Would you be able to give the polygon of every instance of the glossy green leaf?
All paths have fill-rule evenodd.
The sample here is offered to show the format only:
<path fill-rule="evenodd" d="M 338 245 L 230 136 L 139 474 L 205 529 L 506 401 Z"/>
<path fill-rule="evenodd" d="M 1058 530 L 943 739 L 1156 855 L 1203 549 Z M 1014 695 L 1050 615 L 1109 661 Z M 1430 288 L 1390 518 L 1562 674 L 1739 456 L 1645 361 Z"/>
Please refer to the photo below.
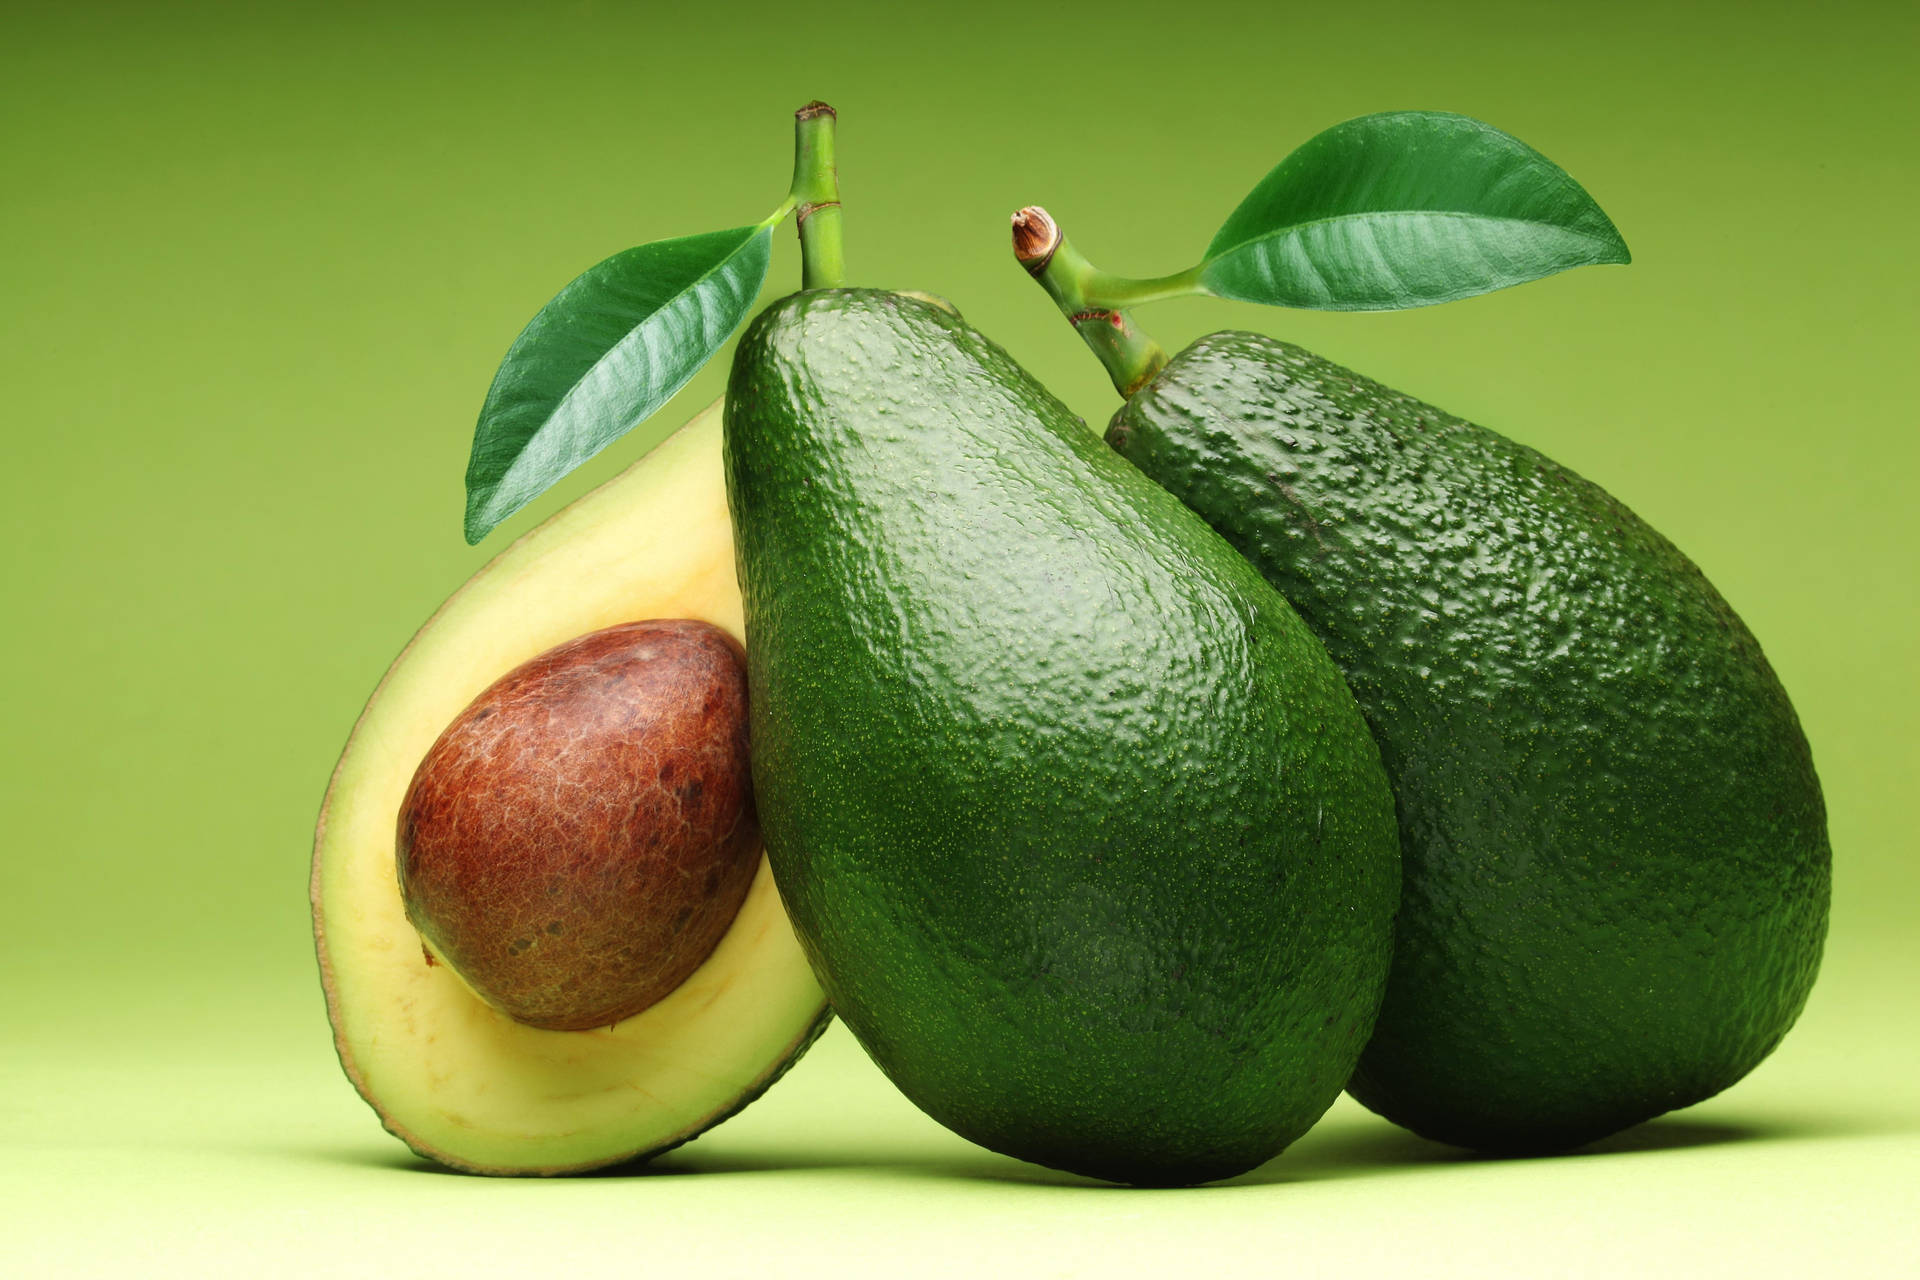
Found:
<path fill-rule="evenodd" d="M 546 304 L 516 339 L 496 374 L 480 414 L 467 473 L 466 538 L 475 543 L 508 516 L 658 409 L 717 351 L 743 320 L 762 286 L 770 259 L 770 228 L 758 225 L 646 244 L 606 259 L 571 282 Z"/>
<path fill-rule="evenodd" d="M 1629 262 L 1629 250 L 1611 221 L 1581 186 L 1554 162 L 1509 135 L 1467 116 L 1434 112 L 1390 112 L 1352 119 L 1310 139 L 1268 174 L 1227 220 L 1208 249 L 1200 277 L 1207 290 L 1224 298 L 1323 310 L 1388 310 L 1432 304 L 1488 292 L 1582 265 Z"/>

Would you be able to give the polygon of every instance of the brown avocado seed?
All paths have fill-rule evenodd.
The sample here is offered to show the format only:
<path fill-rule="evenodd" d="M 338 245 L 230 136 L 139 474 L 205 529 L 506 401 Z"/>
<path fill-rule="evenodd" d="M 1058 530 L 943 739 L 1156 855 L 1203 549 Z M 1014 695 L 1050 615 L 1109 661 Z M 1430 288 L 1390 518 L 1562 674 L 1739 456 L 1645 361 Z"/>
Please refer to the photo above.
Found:
<path fill-rule="evenodd" d="M 406 915 L 436 952 L 488 1003 L 524 1024 L 555 1031 L 604 1027 L 641 1012 L 679 986 L 711 953 L 735 917 L 759 866 L 760 838 L 750 783 L 745 659 L 738 642 L 716 626 L 691 620 L 654 620 L 609 627 L 559 645 L 507 673 L 463 711 L 424 756 L 400 809 L 396 863 Z"/>

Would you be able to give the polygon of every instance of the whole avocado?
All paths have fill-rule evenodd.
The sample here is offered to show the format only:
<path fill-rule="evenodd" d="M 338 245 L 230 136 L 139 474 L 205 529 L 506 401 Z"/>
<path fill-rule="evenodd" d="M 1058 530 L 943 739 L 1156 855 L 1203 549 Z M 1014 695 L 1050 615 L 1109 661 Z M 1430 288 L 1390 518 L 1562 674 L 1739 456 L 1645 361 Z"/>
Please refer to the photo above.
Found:
<path fill-rule="evenodd" d="M 1224 533 L 1297 608 L 1343 670 L 1378 739 L 1398 803 L 1405 881 L 1392 973 L 1379 1024 L 1349 1089 L 1364 1105 L 1425 1136 L 1485 1151 L 1519 1153 L 1567 1149 L 1713 1095 L 1740 1079 L 1778 1044 L 1808 999 L 1826 932 L 1831 866 L 1821 791 L 1795 711 L 1754 638 L 1696 566 L 1604 490 L 1529 449 L 1277 340 L 1231 331 L 1202 338 L 1174 359 L 1111 419 L 1107 441 Z"/>
<path fill-rule="evenodd" d="M 731 369 L 725 423 L 727 477 L 745 605 L 755 792 L 775 877 L 832 1003 L 877 1063 L 917 1105 L 966 1138 L 1022 1159 L 1119 1182 L 1179 1185 L 1231 1176 L 1264 1162 L 1307 1128 L 1338 1095 L 1371 1029 L 1386 975 L 1399 879 L 1392 803 L 1377 750 L 1337 670 L 1288 605 L 1202 521 L 1118 458 L 1004 352 L 947 310 L 897 293 L 823 289 L 776 302 L 744 334 Z"/>

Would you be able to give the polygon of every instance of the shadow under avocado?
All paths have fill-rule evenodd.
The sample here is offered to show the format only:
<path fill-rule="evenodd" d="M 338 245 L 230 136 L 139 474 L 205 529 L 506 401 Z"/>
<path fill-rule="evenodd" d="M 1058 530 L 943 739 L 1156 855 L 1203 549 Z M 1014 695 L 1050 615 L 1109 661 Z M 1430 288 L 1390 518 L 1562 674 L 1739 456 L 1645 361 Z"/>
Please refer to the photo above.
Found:
<path fill-rule="evenodd" d="M 1382 1121 L 1364 1128 L 1343 1129 L 1323 1138 L 1312 1139 L 1233 1182 L 1239 1184 L 1299 1182 L 1338 1177 L 1361 1177 L 1436 1168 L 1526 1163 L 1548 1164 L 1564 1161 L 1748 1143 L 1845 1136 L 1856 1130 L 1844 1123 L 1711 1121 L 1661 1116 L 1589 1144 L 1561 1152 L 1520 1156 L 1487 1154 L 1426 1139 Z"/>
<path fill-rule="evenodd" d="M 1110 1184 L 1025 1162 L 982 1149 L 935 1153 L 897 1150 L 862 1152 L 849 1150 L 801 1155 L 788 1159 L 742 1152 L 717 1152 L 709 1154 L 694 1150 L 665 1154 L 649 1164 L 625 1170 L 631 1175 L 677 1176 L 682 1175 L 775 1173 L 826 1170 L 870 1173 L 888 1178 L 914 1177 L 1098 1189 Z"/>
<path fill-rule="evenodd" d="M 1431 1141 L 1384 1122 L 1341 1130 L 1301 1145 L 1255 1170 L 1210 1187 L 1250 1186 L 1386 1175 L 1454 1166 L 1499 1164 L 1518 1159 L 1556 1161 L 1786 1139 L 1841 1136 L 1846 1126 L 1758 1124 L 1661 1118 L 1569 1152 L 1533 1157 L 1494 1157 Z M 1045 1168 L 983 1150 L 954 1154 L 843 1148 L 784 1157 L 723 1150 L 704 1152 L 696 1146 L 666 1154 L 649 1163 L 609 1170 L 597 1176 L 668 1176 L 769 1173 L 821 1170 L 865 1171 L 888 1177 L 910 1176 L 1111 1191 L 1141 1190 Z"/>
<path fill-rule="evenodd" d="M 1580 1148 L 1556 1154 L 1512 1157 L 1488 1155 L 1435 1142 L 1380 1121 L 1305 1137 L 1300 1144 L 1253 1171 L 1194 1191 L 1391 1175 L 1440 1169 L 1526 1162 L 1549 1163 L 1732 1145 L 1855 1136 L 1873 1131 L 1840 1119 L 1755 1122 L 1661 1117 Z M 1053 1170 L 981 1149 L 933 1152 L 901 1146 L 824 1145 L 808 1150 L 704 1148 L 697 1142 L 641 1162 L 619 1165 L 581 1175 L 588 1180 L 768 1175 L 837 1171 L 891 1178 L 910 1177 L 1118 1192 L 1137 1189 Z M 311 1153 L 326 1162 L 434 1176 L 468 1177 L 396 1146 L 389 1150 L 366 1147 Z"/>
<path fill-rule="evenodd" d="M 395 1142 L 391 1147 L 367 1146 L 337 1147 L 300 1153 L 307 1158 L 324 1163 L 414 1175 L 490 1181 L 566 1182 L 716 1176 L 774 1175 L 830 1171 L 870 1174 L 888 1178 L 917 1177 L 1098 1188 L 1110 1185 L 978 1149 L 931 1152 L 876 1145 L 868 1148 L 824 1145 L 814 1150 L 705 1150 L 695 1145 L 674 1149 L 652 1158 L 564 1176 L 544 1177 L 537 1175 L 493 1177 L 473 1175 L 434 1162 Z"/>

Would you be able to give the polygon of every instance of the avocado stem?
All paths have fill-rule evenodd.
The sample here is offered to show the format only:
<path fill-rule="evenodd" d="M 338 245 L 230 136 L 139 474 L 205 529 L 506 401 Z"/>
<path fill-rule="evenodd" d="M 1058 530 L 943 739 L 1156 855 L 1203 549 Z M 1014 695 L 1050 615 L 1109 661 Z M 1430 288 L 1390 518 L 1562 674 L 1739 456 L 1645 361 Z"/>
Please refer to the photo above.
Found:
<path fill-rule="evenodd" d="M 1096 268 L 1069 243 L 1055 220 L 1040 206 L 1029 206 L 1012 215 L 1014 255 L 1049 294 L 1106 369 L 1116 389 L 1128 399 L 1166 364 L 1168 356 L 1159 344 L 1138 329 L 1127 309 L 1142 303 L 1204 292 L 1197 267 L 1171 276 L 1142 280 L 1112 276 Z"/>
<path fill-rule="evenodd" d="M 796 111 L 795 165 L 789 200 L 796 206 L 802 265 L 802 289 L 809 290 L 842 287 L 845 276 L 842 219 L 835 154 L 835 127 L 838 114 L 827 104 L 816 99 Z"/>

